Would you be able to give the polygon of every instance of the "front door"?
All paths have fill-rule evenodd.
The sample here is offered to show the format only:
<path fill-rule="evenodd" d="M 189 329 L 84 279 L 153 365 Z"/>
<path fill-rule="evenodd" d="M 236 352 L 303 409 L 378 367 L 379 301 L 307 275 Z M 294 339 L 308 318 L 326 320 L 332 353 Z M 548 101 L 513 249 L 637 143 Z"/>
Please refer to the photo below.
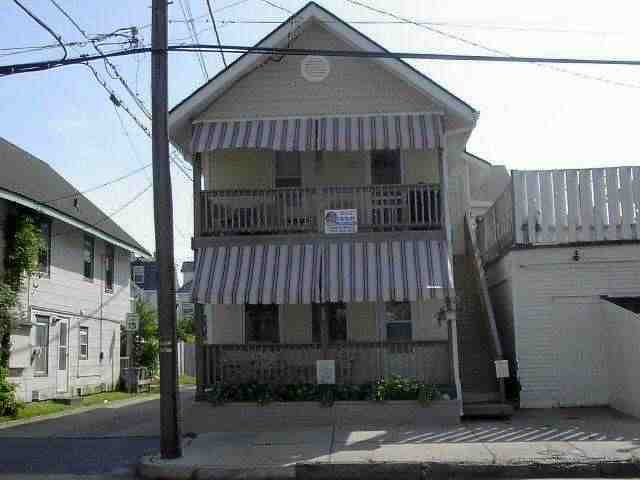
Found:
<path fill-rule="evenodd" d="M 69 323 L 68 319 L 59 319 L 57 323 L 58 325 L 57 329 L 58 349 L 56 375 L 56 389 L 58 393 L 66 393 L 68 390 L 68 351 L 69 329 Z"/>

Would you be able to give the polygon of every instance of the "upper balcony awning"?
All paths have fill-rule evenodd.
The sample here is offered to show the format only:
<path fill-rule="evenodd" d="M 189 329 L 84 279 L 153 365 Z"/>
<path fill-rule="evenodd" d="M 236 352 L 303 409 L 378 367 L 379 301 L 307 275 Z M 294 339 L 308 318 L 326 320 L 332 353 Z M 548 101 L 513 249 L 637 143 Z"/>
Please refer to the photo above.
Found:
<path fill-rule="evenodd" d="M 266 119 L 248 119 L 202 122 L 194 124 L 191 145 L 191 152 L 196 153 L 228 149 L 253 148 L 287 151 L 364 151 L 382 149 L 426 150 L 439 147 L 443 133 L 442 115 L 438 113 L 424 112 L 417 113 L 297 117 Z"/>

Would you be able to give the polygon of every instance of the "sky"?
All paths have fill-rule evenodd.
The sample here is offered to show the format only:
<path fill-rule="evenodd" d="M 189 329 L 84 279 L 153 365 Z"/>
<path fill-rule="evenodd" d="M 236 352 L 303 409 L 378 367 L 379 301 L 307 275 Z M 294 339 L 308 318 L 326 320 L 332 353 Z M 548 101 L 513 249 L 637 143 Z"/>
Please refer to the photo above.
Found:
<path fill-rule="evenodd" d="M 640 165 L 636 145 L 640 90 L 640 67 L 582 66 L 430 61 L 411 61 L 414 66 L 480 111 L 479 120 L 467 147 L 470 152 L 511 169 L 537 169 Z M 407 24 L 354 23 L 355 27 L 392 51 L 489 54 L 482 46 L 513 55 L 547 57 L 608 58 L 639 58 L 640 30 L 636 29 L 640 6 L 630 1 L 588 2 L 578 0 L 523 2 L 489 0 L 481 2 L 468 0 L 360 0 L 364 3 L 416 22 L 431 22 L 425 28 Z M 86 66 L 76 66 L 0 78 L 0 135 L 49 163 L 82 192 L 151 162 L 151 142 L 121 108 L 116 109 Z M 252 45 L 289 16 L 285 10 L 296 11 L 307 2 L 296 0 L 211 0 L 223 44 Z M 119 28 L 137 26 L 142 42 L 150 42 L 150 0 L 56 0 L 89 35 L 109 33 Z M 17 55 L 3 48 L 51 44 L 53 39 L 10 0 L 5 0 L 0 7 L 0 65 L 60 57 L 59 48 Z M 191 42 L 184 17 L 191 18 L 201 43 L 216 43 L 204 0 L 173 0 L 169 5 L 169 43 Z M 191 259 L 190 240 L 193 230 L 191 182 L 172 165 L 176 264 Z M 207 79 L 196 53 L 174 53 L 169 60 L 169 103 L 172 107 Z M 113 218 L 151 252 L 155 251 L 151 189 Z M 149 186 L 151 170 L 147 170 L 87 195 L 109 215 Z M 141 100 L 150 107 L 150 55 L 113 58 L 118 71 Z M 83 37 L 49 0 L 21 0 L 67 42 L 82 41 Z M 342 0 L 318 0 L 321 5 L 349 22 L 389 21 L 394 19 Z M 94 63 L 99 74 L 138 118 L 145 119 L 133 100 L 102 62 Z M 219 54 L 207 53 L 203 57 L 209 79 L 223 68 Z M 87 46 L 69 50 L 70 55 L 92 52 Z"/>

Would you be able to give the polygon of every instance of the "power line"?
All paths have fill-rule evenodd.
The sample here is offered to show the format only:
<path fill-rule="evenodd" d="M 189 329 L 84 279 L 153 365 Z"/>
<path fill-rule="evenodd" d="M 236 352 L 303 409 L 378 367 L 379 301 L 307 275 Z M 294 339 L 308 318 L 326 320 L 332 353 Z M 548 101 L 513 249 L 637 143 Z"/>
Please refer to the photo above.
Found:
<path fill-rule="evenodd" d="M 262 0 L 262 2 L 275 8 L 286 12 L 290 14 L 294 13 L 293 12 L 293 11 L 280 5 L 279 5 L 272 1 L 268 0 Z"/>
<path fill-rule="evenodd" d="M 138 97 L 118 71 L 116 66 L 105 57 L 105 62 L 110 66 L 116 78 L 122 85 L 129 94 L 140 109 L 147 118 L 151 120 L 151 113 L 142 100 Z M 86 40 L 90 42 L 95 50 L 100 54 L 105 54 L 93 39 L 92 41 L 85 30 L 72 18 L 70 14 L 61 7 L 56 0 L 50 0 L 53 5 L 58 9 L 81 34 Z M 137 31 L 136 27 L 130 27 L 130 29 L 134 38 Z"/>
<path fill-rule="evenodd" d="M 63 43 L 60 36 L 53 31 L 49 26 L 34 14 L 19 1 L 18 0 L 14 0 L 14 3 L 21 9 L 31 18 L 49 33 L 58 43 L 63 50 L 63 57 L 58 61 L 63 61 L 67 58 L 68 54 L 66 47 Z"/>
<path fill-rule="evenodd" d="M 123 175 L 103 183 L 87 189 L 70 194 L 58 197 L 53 199 L 47 200 L 42 203 L 52 203 L 57 202 L 64 199 L 71 198 L 98 190 L 116 183 L 133 176 L 140 172 L 145 170 L 151 166 L 151 162 L 147 164 L 142 166 Z"/>
<path fill-rule="evenodd" d="M 215 20 L 210 0 L 206 0 L 206 3 L 211 20 L 215 34 L 217 43 L 219 45 L 221 45 L 221 42 Z M 224 53 L 221 49 L 220 54 L 225 68 L 227 67 L 227 63 L 225 58 Z"/>
<path fill-rule="evenodd" d="M 444 37 L 475 47 L 499 56 L 516 59 L 519 58 L 533 58 L 531 57 L 517 57 L 512 55 L 508 52 L 490 47 L 475 41 L 469 40 L 461 36 L 449 33 L 429 25 L 419 23 L 385 10 L 380 9 L 364 3 L 358 0 L 345 0 L 349 3 L 392 18 L 409 23 Z M 552 65 L 538 65 L 553 70 L 579 77 L 585 79 L 600 81 L 605 83 L 632 88 L 640 88 L 640 84 L 621 82 L 608 79 L 604 77 L 576 72 Z M 545 63 L 571 63 L 594 64 L 606 64 L 602 62 L 576 61 L 550 61 L 547 59 L 541 58 L 542 59 L 528 61 L 528 63 L 542 64 Z M 622 63 L 615 63 L 619 65 Z"/>
<path fill-rule="evenodd" d="M 183 3 L 183 0 L 178 0 L 189 34 L 191 38 L 194 43 L 199 43 L 198 36 L 193 24 L 193 16 L 188 14 Z M 209 77 L 204 58 L 201 52 L 195 52 L 200 67 L 202 71 L 204 80 L 207 81 Z"/>

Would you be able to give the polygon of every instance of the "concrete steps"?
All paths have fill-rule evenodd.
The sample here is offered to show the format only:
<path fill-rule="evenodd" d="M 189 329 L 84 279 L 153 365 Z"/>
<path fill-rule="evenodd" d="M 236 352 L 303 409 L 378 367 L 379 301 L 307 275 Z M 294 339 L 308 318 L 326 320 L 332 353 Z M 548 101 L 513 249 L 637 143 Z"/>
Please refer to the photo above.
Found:
<path fill-rule="evenodd" d="M 503 418 L 511 417 L 514 413 L 514 406 L 508 403 L 494 402 L 480 402 L 478 403 L 464 403 L 463 408 L 464 418 L 496 418 L 498 417 Z"/>

